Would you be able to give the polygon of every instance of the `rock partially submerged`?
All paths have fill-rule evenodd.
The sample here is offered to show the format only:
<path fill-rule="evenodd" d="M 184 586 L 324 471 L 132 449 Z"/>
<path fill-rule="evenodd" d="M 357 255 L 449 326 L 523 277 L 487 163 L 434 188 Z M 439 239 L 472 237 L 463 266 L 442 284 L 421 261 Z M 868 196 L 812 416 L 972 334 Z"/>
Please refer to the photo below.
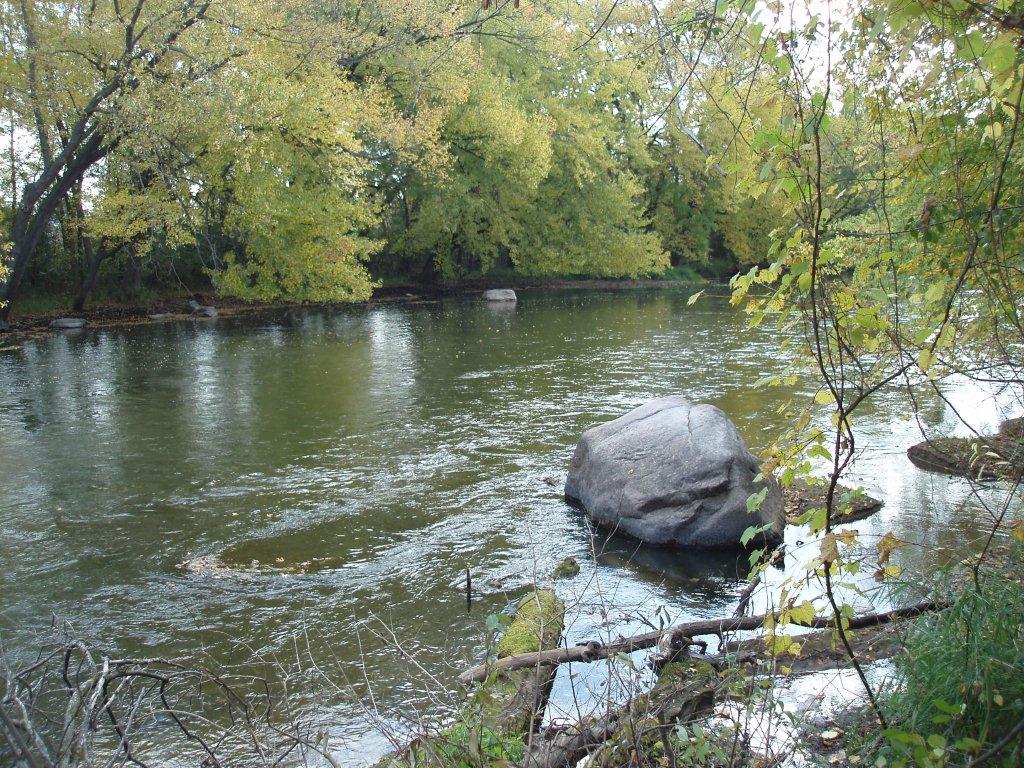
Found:
<path fill-rule="evenodd" d="M 582 506 L 597 524 L 631 536 L 645 543 L 700 548 L 738 548 L 743 534 L 750 526 L 766 526 L 759 540 L 770 545 L 781 542 L 785 523 L 781 490 L 775 482 L 755 482 L 760 466 L 727 416 L 715 406 L 691 403 L 681 396 L 658 398 L 619 418 L 585 432 L 573 456 L 565 488 L 565 498 Z M 748 498 L 763 491 L 763 499 L 755 512 L 748 512 Z"/>
<path fill-rule="evenodd" d="M 913 446 L 907 451 L 908 457 L 919 468 L 929 471 L 981 480 L 1016 479 L 1024 475 L 1024 417 L 1005 421 L 996 435 L 957 438 L 951 437 L 930 439 Z"/>
<path fill-rule="evenodd" d="M 57 318 L 50 322 L 50 327 L 56 330 L 71 330 L 83 328 L 86 324 L 86 320 L 82 318 L 63 317 L 65 318 Z"/>
<path fill-rule="evenodd" d="M 209 306 L 204 306 L 193 300 L 189 300 L 188 305 L 192 315 L 202 317 L 214 318 L 218 316 L 218 311 L 215 307 Z"/>
<path fill-rule="evenodd" d="M 491 289 L 483 292 L 482 298 L 488 302 L 511 302 L 513 303 L 517 301 L 517 295 L 513 289 Z"/>
<path fill-rule="evenodd" d="M 227 565 L 215 555 L 205 555 L 186 560 L 178 565 L 180 569 L 192 575 L 214 578 L 223 578 L 237 575 L 239 571 Z"/>
<path fill-rule="evenodd" d="M 551 572 L 550 577 L 553 580 L 559 580 L 573 578 L 580 573 L 580 567 L 578 561 L 574 558 L 570 556 L 562 560 Z"/>
<path fill-rule="evenodd" d="M 837 487 L 834 501 L 836 510 L 831 521 L 836 524 L 848 523 L 865 519 L 876 513 L 884 506 L 883 502 L 866 494 L 841 485 Z M 787 520 L 792 523 L 795 519 L 812 509 L 824 507 L 827 499 L 827 487 L 823 485 L 812 485 L 803 481 L 797 481 L 783 491 Z"/>

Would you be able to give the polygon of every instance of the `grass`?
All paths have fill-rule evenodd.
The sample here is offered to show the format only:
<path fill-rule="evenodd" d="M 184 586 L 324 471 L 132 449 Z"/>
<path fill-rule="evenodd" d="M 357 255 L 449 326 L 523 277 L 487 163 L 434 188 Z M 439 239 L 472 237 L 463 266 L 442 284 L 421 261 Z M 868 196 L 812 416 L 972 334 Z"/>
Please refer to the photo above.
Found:
<path fill-rule="evenodd" d="M 656 278 L 661 280 L 677 282 L 694 283 L 702 283 L 707 282 L 707 278 L 703 277 L 694 267 L 693 265 L 684 263 L 671 267 Z"/>
<path fill-rule="evenodd" d="M 17 297 L 16 309 L 18 314 L 46 314 L 61 310 L 70 311 L 71 303 L 71 297 L 67 295 L 53 294 L 36 294 Z"/>
<path fill-rule="evenodd" d="M 891 727 L 879 735 L 875 729 L 862 729 L 855 743 L 846 743 L 848 754 L 860 754 L 862 764 L 939 766 L 969 764 L 996 745 L 1024 719 L 1024 554 L 1018 546 L 1002 564 L 986 566 L 978 586 L 968 580 L 950 610 L 916 619 L 907 634 L 904 651 L 895 658 L 901 682 L 880 702 Z M 986 766 L 1019 766 L 1024 764 L 1024 737 L 1020 733 L 997 753 L 986 758 Z"/>

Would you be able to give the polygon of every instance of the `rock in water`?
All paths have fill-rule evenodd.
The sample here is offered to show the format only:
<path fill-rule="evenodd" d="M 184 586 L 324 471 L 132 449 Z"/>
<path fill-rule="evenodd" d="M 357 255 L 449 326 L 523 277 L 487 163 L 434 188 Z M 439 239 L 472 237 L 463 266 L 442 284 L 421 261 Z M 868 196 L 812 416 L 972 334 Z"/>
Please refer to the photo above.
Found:
<path fill-rule="evenodd" d="M 492 289 L 484 291 L 483 296 L 483 300 L 490 302 L 517 302 L 517 295 L 513 289 Z"/>
<path fill-rule="evenodd" d="M 596 523 L 649 543 L 701 548 L 740 548 L 742 533 L 750 526 L 771 525 L 760 540 L 769 544 L 781 542 L 785 522 L 781 489 L 771 480 L 764 500 L 756 513 L 747 512 L 747 498 L 765 488 L 765 484 L 754 482 L 760 466 L 727 416 L 715 406 L 689 403 L 684 397 L 675 396 L 656 399 L 619 418 L 586 431 L 572 459 L 565 488 L 566 498 L 582 505 Z"/>
<path fill-rule="evenodd" d="M 211 306 L 204 306 L 193 300 L 189 300 L 188 305 L 192 314 L 196 316 L 207 317 L 213 318 L 218 316 L 218 312 L 216 308 Z"/>
<path fill-rule="evenodd" d="M 580 573 L 580 567 L 578 561 L 574 558 L 570 556 L 562 560 L 553 570 L 550 575 L 550 579 L 557 580 L 573 578 Z"/>
<path fill-rule="evenodd" d="M 86 323 L 86 320 L 82 318 L 57 318 L 50 323 L 50 327 L 54 329 L 62 330 L 79 329 L 84 327 Z"/>

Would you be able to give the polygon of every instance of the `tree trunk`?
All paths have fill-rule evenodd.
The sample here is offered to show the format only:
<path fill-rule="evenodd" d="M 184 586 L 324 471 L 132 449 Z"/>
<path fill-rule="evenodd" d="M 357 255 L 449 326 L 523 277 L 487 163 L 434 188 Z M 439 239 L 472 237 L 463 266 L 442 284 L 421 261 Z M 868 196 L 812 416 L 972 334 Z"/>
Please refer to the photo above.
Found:
<path fill-rule="evenodd" d="M 101 264 L 107 254 L 101 243 L 99 247 L 94 247 L 91 238 L 85 236 L 83 243 L 87 261 L 87 271 L 71 308 L 76 312 L 81 312 L 84 308 L 87 299 L 95 286 Z"/>
<path fill-rule="evenodd" d="M 17 298 L 29 264 L 49 223 L 61 202 L 75 184 L 81 180 L 88 168 L 105 156 L 112 147 L 104 144 L 102 135 L 94 131 L 64 165 L 63 170 L 51 168 L 47 169 L 33 182 L 23 187 L 21 198 L 11 227 L 11 252 L 10 273 L 0 292 L 0 302 L 4 303 L 0 318 L 6 321 Z"/>

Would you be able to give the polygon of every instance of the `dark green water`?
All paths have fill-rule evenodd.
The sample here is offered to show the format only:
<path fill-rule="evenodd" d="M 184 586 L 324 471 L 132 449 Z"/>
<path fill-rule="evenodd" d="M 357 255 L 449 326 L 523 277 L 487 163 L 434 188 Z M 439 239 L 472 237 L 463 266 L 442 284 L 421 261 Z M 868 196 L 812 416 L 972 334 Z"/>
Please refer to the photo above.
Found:
<path fill-rule="evenodd" d="M 471 299 L 326 312 L 279 313 L 254 319 L 170 324 L 56 336 L 0 356 L 0 608 L 8 648 L 25 651 L 29 634 L 56 614 L 125 652 L 237 660 L 241 642 L 266 654 L 295 655 L 296 636 L 340 684 L 346 675 L 361 693 L 369 683 L 387 720 L 427 703 L 418 688 L 425 673 L 449 685 L 458 669 L 479 656 L 484 620 L 568 554 L 582 560 L 582 573 L 558 587 L 572 603 L 569 641 L 633 630 L 660 605 L 676 619 L 728 613 L 740 588 L 746 558 L 635 550 L 630 542 L 594 540 L 583 517 L 560 499 L 565 468 L 580 432 L 656 396 L 675 392 L 720 406 L 732 416 L 752 448 L 765 444 L 778 424 L 777 404 L 794 392 L 755 392 L 754 381 L 782 364 L 771 329 L 746 332 L 743 317 L 718 298 L 687 307 L 688 290 L 525 293 L 516 308 L 492 308 Z M 918 544 L 902 553 L 909 567 L 926 574 L 947 550 L 959 551 L 985 524 L 964 483 L 914 470 L 903 451 L 920 437 L 898 392 L 865 413 L 860 425 L 864 450 L 853 476 L 888 503 L 884 512 L 859 527 L 870 536 L 891 529 Z M 357 705 L 340 693 L 326 701 L 342 764 L 368 764 L 387 744 Z M 180 569 L 187 558 L 225 553 L 227 560 L 256 570 L 219 578 Z M 983 427 L 999 420 L 998 408 L 976 391 L 950 393 Z M 375 635 L 378 618 L 425 667 L 420 671 L 394 654 L 394 640 Z M 468 564 L 480 591 L 472 613 L 467 616 L 461 575 Z M 952 423 L 941 401 L 925 401 L 926 422 Z M 555 696 L 567 708 L 568 681 L 561 678 Z M 276 573 L 276 559 L 308 573 Z"/>

